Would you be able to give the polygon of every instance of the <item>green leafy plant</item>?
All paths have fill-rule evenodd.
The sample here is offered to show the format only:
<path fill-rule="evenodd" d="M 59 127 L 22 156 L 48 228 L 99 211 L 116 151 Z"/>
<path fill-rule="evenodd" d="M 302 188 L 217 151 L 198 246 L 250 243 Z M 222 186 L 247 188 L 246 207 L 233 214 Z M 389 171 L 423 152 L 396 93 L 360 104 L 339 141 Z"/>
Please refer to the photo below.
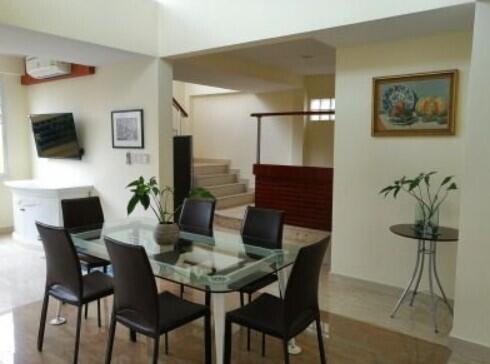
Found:
<path fill-rule="evenodd" d="M 387 197 L 391 195 L 396 198 L 400 191 L 402 191 L 408 194 L 416 200 L 423 215 L 424 223 L 429 222 L 439 209 L 442 204 L 446 199 L 451 191 L 459 189 L 453 180 L 455 176 L 448 176 L 442 179 L 438 187 L 434 190 L 431 184 L 431 177 L 437 173 L 435 170 L 427 173 L 421 173 L 417 176 L 413 178 L 408 178 L 404 176 L 396 180 L 390 185 L 382 189 L 379 193 Z"/>
<path fill-rule="evenodd" d="M 171 203 L 174 193 L 173 187 L 165 186 L 160 187 L 155 177 L 151 177 L 147 182 L 142 176 L 128 184 L 127 188 L 129 188 L 132 194 L 127 206 L 127 212 L 129 216 L 139 203 L 146 211 L 149 207 L 157 218 L 160 224 L 168 224 L 173 223 L 175 214 L 180 210 L 181 206 L 171 209 Z M 190 198 L 209 199 L 215 200 L 214 194 L 205 189 L 200 187 L 191 190 L 189 196 Z"/>

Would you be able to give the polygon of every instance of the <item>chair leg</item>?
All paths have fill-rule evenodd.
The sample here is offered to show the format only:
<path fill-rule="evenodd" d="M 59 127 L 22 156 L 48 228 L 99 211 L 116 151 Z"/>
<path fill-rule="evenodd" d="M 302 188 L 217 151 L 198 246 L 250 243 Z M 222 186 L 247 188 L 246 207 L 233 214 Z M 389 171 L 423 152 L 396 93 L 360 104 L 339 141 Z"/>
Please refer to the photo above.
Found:
<path fill-rule="evenodd" d="M 107 274 L 107 265 L 104 265 L 102 269 L 103 269 L 103 273 L 106 274 Z"/>
<path fill-rule="evenodd" d="M 44 295 L 44 298 L 41 313 L 40 323 L 38 335 L 38 340 L 37 345 L 38 351 L 42 352 L 44 336 L 47 312 L 49 301 L 49 296 L 47 292 L 47 290 Z"/>
<path fill-rule="evenodd" d="M 132 342 L 136 342 L 137 340 L 137 338 L 136 331 L 135 331 L 131 329 L 130 330 L 130 341 Z"/>
<path fill-rule="evenodd" d="M 225 326 L 225 338 L 224 359 L 224 364 L 231 364 L 232 344 L 232 321 L 227 318 L 226 317 Z"/>
<path fill-rule="evenodd" d="M 158 364 L 159 350 L 159 344 L 160 338 L 158 335 L 155 339 L 154 346 L 153 363 L 154 364 Z"/>
<path fill-rule="evenodd" d="M 184 293 L 184 286 L 182 283 L 180 286 L 180 297 L 182 300 Z"/>
<path fill-rule="evenodd" d="M 242 308 L 245 304 L 244 303 L 244 296 L 243 292 L 240 292 L 240 304 Z"/>
<path fill-rule="evenodd" d="M 204 331 L 205 338 L 204 336 L 205 342 L 205 364 L 211 364 L 212 362 L 211 331 L 211 323 L 210 314 L 209 312 L 205 315 L 204 319 L 205 323 Z"/>
<path fill-rule="evenodd" d="M 262 357 L 265 357 L 266 353 L 266 337 L 265 333 L 262 333 Z"/>
<path fill-rule="evenodd" d="M 317 334 L 318 340 L 319 349 L 321 361 L 321 364 L 326 364 L 325 352 L 323 342 L 323 338 L 321 326 L 321 321 L 319 316 L 316 321 Z"/>
<path fill-rule="evenodd" d="M 166 332 L 164 337 L 165 343 L 165 355 L 168 355 L 169 353 L 169 347 L 168 332 Z"/>
<path fill-rule="evenodd" d="M 98 299 L 97 302 L 97 310 L 98 324 L 99 329 L 101 326 L 101 312 L 100 299 Z"/>
<path fill-rule="evenodd" d="M 289 356 L 288 345 L 288 341 L 287 339 L 283 339 L 283 344 L 284 362 L 285 364 L 289 364 Z"/>
<path fill-rule="evenodd" d="M 83 305 L 77 308 L 77 325 L 76 330 L 75 349 L 74 358 L 73 363 L 76 364 L 78 363 L 78 356 L 79 350 L 80 336 L 81 322 Z"/>
<path fill-rule="evenodd" d="M 109 364 L 111 363 L 113 347 L 115 333 L 116 325 L 115 315 L 114 312 L 111 316 L 111 319 L 109 331 L 109 335 L 106 352 L 105 360 L 105 364 Z"/>
<path fill-rule="evenodd" d="M 247 328 L 247 351 L 250 351 L 251 349 L 251 329 L 249 328 Z M 252 299 L 252 295 L 250 292 L 248 295 L 248 303 L 250 304 Z"/>
<path fill-rule="evenodd" d="M 86 321 L 88 317 L 88 304 L 89 306 L 88 302 L 85 306 L 85 313 L 84 317 Z M 86 269 L 87 273 L 88 275 L 91 271 L 90 265 L 89 267 L 88 265 Z"/>
<path fill-rule="evenodd" d="M 211 293 L 207 291 L 205 293 L 205 305 L 208 307 L 210 307 L 211 303 Z"/>

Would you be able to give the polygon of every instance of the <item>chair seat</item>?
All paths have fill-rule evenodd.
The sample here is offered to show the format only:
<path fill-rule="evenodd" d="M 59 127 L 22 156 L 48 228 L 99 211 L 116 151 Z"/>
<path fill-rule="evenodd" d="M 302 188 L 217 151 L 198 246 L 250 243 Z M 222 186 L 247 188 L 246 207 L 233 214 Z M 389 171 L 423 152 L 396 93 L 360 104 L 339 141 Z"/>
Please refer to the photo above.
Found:
<path fill-rule="evenodd" d="M 316 318 L 315 311 L 308 312 L 297 319 L 286 333 L 284 318 L 285 307 L 284 302 L 281 298 L 268 294 L 262 294 L 256 299 L 245 306 L 228 313 L 226 318 L 238 324 L 267 334 L 273 336 L 281 338 L 287 337 L 288 339 L 293 337 L 301 332 Z"/>
<path fill-rule="evenodd" d="M 88 255 L 83 253 L 77 252 L 78 257 L 81 263 L 82 264 L 90 267 L 91 268 L 95 268 L 102 267 L 110 265 L 110 262 L 104 259 Z"/>
<path fill-rule="evenodd" d="M 117 313 L 117 317 L 118 321 L 144 334 L 154 336 L 170 331 L 203 316 L 210 311 L 206 306 L 187 301 L 176 296 L 169 292 L 166 291 L 159 294 L 158 298 L 159 310 L 159 333 L 154 333 L 151 327 L 142 323 L 137 312 L 133 310 L 122 310 Z"/>
<path fill-rule="evenodd" d="M 276 274 L 270 274 L 266 276 L 252 282 L 241 288 L 240 291 L 244 293 L 251 294 L 274 283 L 278 280 L 278 278 Z"/>
<path fill-rule="evenodd" d="M 49 294 L 58 299 L 64 302 L 78 305 L 93 301 L 107 296 L 113 294 L 113 289 L 112 278 L 105 274 L 100 272 L 92 272 L 82 277 L 83 289 L 83 297 L 81 302 L 72 291 L 61 285 L 54 285 L 49 290 Z"/>

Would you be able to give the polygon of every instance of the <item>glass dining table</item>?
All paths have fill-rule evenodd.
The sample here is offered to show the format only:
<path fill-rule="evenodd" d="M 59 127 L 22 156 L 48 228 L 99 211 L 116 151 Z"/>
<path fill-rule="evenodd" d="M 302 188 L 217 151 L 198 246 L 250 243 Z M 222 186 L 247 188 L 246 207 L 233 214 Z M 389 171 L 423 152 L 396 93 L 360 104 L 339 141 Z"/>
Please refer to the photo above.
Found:
<path fill-rule="evenodd" d="M 211 295 L 211 309 L 214 323 L 216 358 L 216 363 L 221 364 L 223 360 L 224 330 L 226 310 L 225 298 L 228 293 L 235 292 L 250 283 L 274 272 L 278 273 L 280 291 L 284 293 L 287 280 L 286 268 L 293 264 L 299 251 L 298 245 L 284 244 L 282 249 L 273 250 L 245 244 L 238 232 L 216 231 L 212 237 L 184 232 L 180 232 L 180 239 L 176 244 L 168 246 L 157 245 L 152 234 L 157 222 L 148 218 L 129 218 L 121 221 L 105 223 L 102 228 L 71 234 L 73 242 L 79 252 L 109 260 L 104 240 L 107 237 L 124 243 L 143 246 L 146 251 L 155 276 L 163 279 L 206 292 Z"/>

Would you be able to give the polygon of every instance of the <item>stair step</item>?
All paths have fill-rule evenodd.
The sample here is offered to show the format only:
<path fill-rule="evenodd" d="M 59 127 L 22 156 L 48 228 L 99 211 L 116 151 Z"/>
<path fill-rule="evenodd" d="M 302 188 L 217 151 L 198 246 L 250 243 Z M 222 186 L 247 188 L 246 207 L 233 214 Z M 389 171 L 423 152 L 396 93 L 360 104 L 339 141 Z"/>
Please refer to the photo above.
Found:
<path fill-rule="evenodd" d="M 194 175 L 199 176 L 205 175 L 222 174 L 228 173 L 229 167 L 229 165 L 225 163 L 207 163 L 197 162 L 199 163 L 194 163 Z"/>
<path fill-rule="evenodd" d="M 227 184 L 211 186 L 207 187 L 207 191 L 208 190 L 216 197 L 220 197 L 230 195 L 238 194 L 242 193 L 247 192 L 247 188 L 245 183 L 230 183 L 232 184 Z"/>
<path fill-rule="evenodd" d="M 216 208 L 219 209 L 229 208 L 235 206 L 236 206 L 254 203 L 255 193 L 252 191 L 231 195 L 219 197 L 217 199 Z"/>
<path fill-rule="evenodd" d="M 238 175 L 235 173 L 227 173 L 223 174 L 201 175 L 194 176 L 195 182 L 196 187 L 208 187 L 218 185 L 230 184 L 238 182 Z"/>

